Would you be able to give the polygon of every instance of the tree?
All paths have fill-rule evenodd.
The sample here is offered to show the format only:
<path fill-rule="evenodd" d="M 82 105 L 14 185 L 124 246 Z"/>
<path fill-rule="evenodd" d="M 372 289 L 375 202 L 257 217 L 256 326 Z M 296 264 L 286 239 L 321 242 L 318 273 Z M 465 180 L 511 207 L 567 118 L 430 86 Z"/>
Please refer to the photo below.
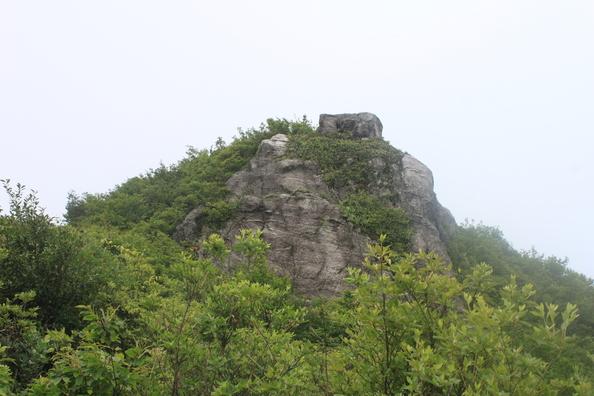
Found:
<path fill-rule="evenodd" d="M 39 205 L 39 201 L 34 193 L 25 194 L 25 186 L 18 184 L 13 188 L 8 181 L 3 181 L 4 187 L 10 199 L 10 210 L 8 215 L 0 216 L 0 280 L 2 284 L 0 295 L 3 299 L 10 298 L 17 294 L 33 290 L 35 294 L 34 304 L 39 308 L 39 318 L 45 326 L 73 328 L 79 323 L 78 314 L 74 306 L 91 302 L 101 286 L 104 280 L 102 267 L 96 262 L 96 256 L 89 249 L 79 231 L 68 226 L 60 226 L 55 224 Z"/>
<path fill-rule="evenodd" d="M 353 308 L 346 313 L 351 324 L 343 344 L 330 355 L 331 381 L 334 393 L 347 394 L 480 395 L 489 394 L 546 395 L 571 393 L 586 394 L 591 390 L 591 383 L 575 370 L 575 361 L 558 359 L 569 356 L 576 341 L 567 335 L 567 330 L 577 317 L 576 307 L 568 304 L 560 319 L 555 306 L 545 307 L 532 303 L 533 289 L 529 284 L 519 288 L 513 279 L 500 293 L 499 305 L 490 305 L 482 294 L 490 289 L 480 285 L 489 285 L 490 268 L 484 265 L 476 268 L 468 282 L 461 283 L 451 276 L 450 267 L 433 254 L 411 254 L 394 261 L 395 253 L 382 244 L 386 239 L 382 236 L 379 244 L 371 246 L 370 256 L 365 262 L 365 270 L 350 269 L 350 281 L 355 287 L 353 293 Z M 534 326 L 526 319 L 532 315 L 541 318 L 542 324 Z M 530 339 L 538 339 L 543 352 L 530 347 Z"/>

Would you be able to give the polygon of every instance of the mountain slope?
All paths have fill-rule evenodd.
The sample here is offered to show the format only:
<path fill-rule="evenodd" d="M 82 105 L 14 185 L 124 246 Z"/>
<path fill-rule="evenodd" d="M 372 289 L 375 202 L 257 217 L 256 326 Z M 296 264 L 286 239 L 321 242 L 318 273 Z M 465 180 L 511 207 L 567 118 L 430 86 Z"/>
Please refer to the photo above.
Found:
<path fill-rule="evenodd" d="M 449 213 L 440 207 L 428 187 L 419 195 L 406 195 L 411 185 L 431 187 L 428 169 L 406 175 L 405 154 L 377 137 L 381 130 L 370 115 L 340 116 L 323 121 L 317 133 L 307 121 L 272 120 L 258 130 L 244 132 L 228 146 L 219 141 L 210 151 L 191 150 L 181 162 L 129 180 L 106 195 L 70 197 L 67 225 L 56 224 L 41 209 L 35 195 L 25 196 L 23 186 L 5 185 L 12 204 L 0 218 L 0 394 L 37 395 L 77 394 L 318 395 L 341 394 L 450 394 L 592 395 L 594 379 L 592 327 L 592 281 L 568 270 L 560 260 L 514 251 L 495 228 L 469 225 L 455 226 Z M 405 253 L 418 246 L 414 236 L 432 235 L 437 239 L 421 238 L 425 248 L 446 247 L 453 267 L 442 253 Z M 287 256 L 298 268 L 322 269 L 311 277 L 287 272 Z M 354 261 L 355 247 L 374 240 L 362 264 Z M 322 279 L 337 262 L 348 276 Z M 319 262 L 307 258 L 314 251 L 322 254 Z M 270 268 L 294 278 L 279 277 Z M 329 298 L 315 298 L 312 294 L 333 295 Z M 302 249 L 288 254 L 286 246 Z M 242 225 L 254 225 L 258 229 L 240 229 Z M 340 293 L 343 282 L 350 286 Z"/>

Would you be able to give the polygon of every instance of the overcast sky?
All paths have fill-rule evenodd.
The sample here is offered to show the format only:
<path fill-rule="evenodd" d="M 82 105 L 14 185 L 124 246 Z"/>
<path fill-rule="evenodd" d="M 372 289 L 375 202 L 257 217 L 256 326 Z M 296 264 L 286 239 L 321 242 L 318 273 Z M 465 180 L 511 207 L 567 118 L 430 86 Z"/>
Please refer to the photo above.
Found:
<path fill-rule="evenodd" d="M 571 267 L 594 278 L 594 72 L 594 0 L 470 1 L 278 1 L 26 1 L 0 0 L 0 178 L 10 178 L 37 190 L 50 215 L 62 216 L 68 192 L 105 192 L 127 179 L 162 163 L 171 164 L 182 158 L 187 145 L 203 148 L 211 146 L 219 135 L 229 141 L 239 127 L 257 126 L 268 117 L 297 118 L 304 114 L 316 122 L 320 113 L 374 111 L 384 123 L 384 137 L 394 145 L 416 156 L 433 170 L 438 198 L 461 221 L 468 218 L 499 226 L 515 247 L 569 258 Z M 6 197 L 0 194 L 0 206 L 6 207 Z"/>

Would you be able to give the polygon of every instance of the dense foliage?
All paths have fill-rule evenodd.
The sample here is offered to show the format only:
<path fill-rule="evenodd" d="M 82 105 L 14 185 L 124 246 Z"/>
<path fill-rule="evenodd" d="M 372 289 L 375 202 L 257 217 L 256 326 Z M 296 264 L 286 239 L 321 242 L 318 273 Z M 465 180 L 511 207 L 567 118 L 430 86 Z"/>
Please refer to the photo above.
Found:
<path fill-rule="evenodd" d="M 544 303 L 566 304 L 571 303 L 577 304 L 580 308 L 581 314 L 576 323 L 575 327 L 576 333 L 583 335 L 594 336 L 594 281 L 574 271 L 567 267 L 567 261 L 554 257 L 545 257 L 533 250 L 524 252 L 519 252 L 512 248 L 504 238 L 501 231 L 496 228 L 475 224 L 468 223 L 462 225 L 449 243 L 449 255 L 462 276 L 469 273 L 474 266 L 484 262 L 493 266 L 493 277 L 495 286 L 502 286 L 513 274 L 520 284 L 532 283 L 537 290 L 535 298 Z"/>
<path fill-rule="evenodd" d="M 256 231 L 244 230 L 229 247 L 217 234 L 208 238 L 200 258 L 180 253 L 159 277 L 141 252 L 103 239 L 103 251 L 122 265 L 118 274 L 105 281 L 111 289 L 109 297 L 90 305 L 78 305 L 84 325 L 71 331 L 47 329 L 37 318 L 41 310 L 31 305 L 36 291 L 18 294 L 0 306 L 3 352 L 7 358 L 0 370 L 0 385 L 5 394 L 50 395 L 73 394 L 126 395 L 267 395 L 464 394 L 468 395 L 501 394 L 535 395 L 558 394 L 591 394 L 592 368 L 571 359 L 579 340 L 568 331 L 578 312 L 574 305 L 535 304 L 531 299 L 534 288 L 511 283 L 497 290 L 501 303 L 489 304 L 483 293 L 490 292 L 491 267 L 479 265 L 461 282 L 450 275 L 450 268 L 435 255 L 398 255 L 382 243 L 372 246 L 364 270 L 352 269 L 348 279 L 354 287 L 343 298 L 310 304 L 294 296 L 287 281 L 268 272 L 266 258 L 268 246 Z M 241 263 L 226 273 L 219 269 L 231 252 L 243 256 Z M 539 325 L 533 325 L 530 318 L 538 318 Z"/>
<path fill-rule="evenodd" d="M 14 189 L 5 182 L 5 188 L 11 199 L 10 215 L 0 217 L 0 280 L 2 284 L 0 291 L 0 299 L 10 299 L 19 293 L 34 290 L 35 294 L 32 298 L 33 303 L 40 308 L 40 319 L 43 324 L 61 326 L 69 328 L 78 323 L 78 313 L 74 307 L 77 304 L 93 302 L 104 282 L 105 272 L 109 270 L 109 265 L 94 248 L 93 243 L 87 243 L 81 233 L 68 226 L 59 227 L 52 223 L 50 218 L 39 207 L 36 197 L 32 194 L 25 196 L 23 186 L 19 185 Z"/>
<path fill-rule="evenodd" d="M 110 193 L 94 195 L 86 194 L 81 197 L 71 193 L 67 207 L 66 219 L 71 224 L 83 224 L 106 225 L 122 229 L 128 229 L 143 223 L 149 228 L 172 234 L 175 227 L 191 209 L 201 205 L 204 209 L 202 218 L 204 222 L 213 229 L 217 229 L 234 214 L 235 205 L 227 199 L 229 194 L 224 184 L 232 174 L 243 168 L 254 155 L 261 141 L 278 133 L 296 134 L 312 130 L 309 122 L 305 117 L 302 121 L 294 122 L 270 119 L 258 129 L 240 130 L 238 135 L 229 146 L 221 139 L 209 150 L 189 149 L 185 158 L 173 166 L 162 166 L 142 176 L 132 178 L 117 187 Z"/>
<path fill-rule="evenodd" d="M 0 215 L 0 395 L 478 395 L 590 395 L 594 393 L 593 292 L 592 281 L 567 269 L 563 261 L 514 251 L 496 229 L 469 225 L 462 227 L 449 244 L 454 269 L 433 254 L 407 254 L 408 220 L 389 198 L 370 196 L 365 172 L 378 172 L 382 164 L 369 162 L 369 153 L 392 161 L 399 152 L 383 150 L 385 142 L 362 141 L 367 148 L 360 151 L 346 137 L 337 142 L 338 164 L 325 161 L 308 121 L 271 120 L 261 130 L 244 132 L 228 147 L 220 142 L 211 151 L 191 151 L 186 159 L 171 167 L 163 167 L 123 184 L 107 195 L 72 197 L 68 210 L 68 225 L 57 224 L 41 209 L 34 195 L 26 195 L 22 186 L 5 185 L 12 205 Z M 345 217 L 379 243 L 372 244 L 362 269 L 351 269 L 347 278 L 352 288 L 337 298 L 310 301 L 294 294 L 289 281 L 268 271 L 267 244 L 258 230 L 243 230 L 229 243 L 214 232 L 197 247 L 185 249 L 169 237 L 176 223 L 195 205 L 210 205 L 209 225 L 214 229 L 234 212 L 224 187 L 225 178 L 246 164 L 261 140 L 276 133 L 286 133 L 294 144 L 292 154 L 315 161 L 334 190 Z M 343 181 L 341 173 L 351 170 L 352 183 Z"/>
<path fill-rule="evenodd" d="M 220 140 L 216 147 L 210 150 L 201 150 L 189 149 L 186 158 L 172 167 L 162 166 L 142 176 L 130 179 L 107 194 L 77 196 L 71 195 L 68 202 L 66 218 L 70 224 L 84 224 L 107 225 L 123 229 L 130 228 L 142 222 L 166 233 L 172 233 L 174 228 L 190 210 L 199 205 L 205 205 L 208 209 L 206 216 L 215 226 L 223 222 L 231 216 L 234 207 L 225 199 L 228 193 L 225 188 L 225 181 L 235 172 L 242 168 L 255 153 L 261 139 L 271 136 L 271 132 L 262 129 L 242 132 L 232 145 L 226 146 Z"/>
<path fill-rule="evenodd" d="M 331 187 L 340 192 L 358 192 L 368 190 L 372 183 L 375 185 L 383 183 L 389 185 L 394 180 L 394 171 L 392 164 L 398 163 L 402 158 L 403 153 L 393 147 L 387 142 L 381 139 L 369 139 L 363 140 L 351 137 L 349 133 L 339 133 L 332 134 L 304 133 L 293 135 L 289 147 L 289 155 L 306 160 L 312 160 L 319 164 L 325 181 Z"/>
<path fill-rule="evenodd" d="M 341 201 L 340 206 L 343 214 L 348 221 L 357 226 L 366 234 L 375 240 L 381 235 L 387 235 L 387 242 L 395 251 L 402 252 L 410 251 L 410 245 L 411 231 L 409 219 L 403 209 L 388 206 L 379 199 L 367 193 L 358 193 L 356 194 L 351 194 L 345 199 Z"/>

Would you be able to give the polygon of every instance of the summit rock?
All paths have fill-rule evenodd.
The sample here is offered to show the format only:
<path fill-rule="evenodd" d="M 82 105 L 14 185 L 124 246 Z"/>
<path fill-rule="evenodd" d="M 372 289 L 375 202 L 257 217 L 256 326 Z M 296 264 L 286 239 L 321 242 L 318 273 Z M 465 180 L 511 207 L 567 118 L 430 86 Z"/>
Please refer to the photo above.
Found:
<path fill-rule="evenodd" d="M 356 138 L 381 138 L 382 134 L 383 126 L 379 118 L 374 114 L 366 112 L 360 113 L 333 114 L 320 114 L 318 132 L 323 134 L 328 133 L 344 132 L 349 133 Z"/>
<path fill-rule="evenodd" d="M 360 228 L 349 222 L 340 205 L 350 193 L 330 186 L 324 177 L 320 164 L 315 161 L 296 157 L 290 150 L 292 135 L 278 134 L 261 142 L 255 155 L 244 169 L 231 176 L 226 185 L 238 207 L 232 219 L 219 231 L 229 241 L 244 228 L 256 228 L 262 230 L 263 237 L 272 247 L 269 253 L 269 264 L 276 273 L 289 277 L 298 293 L 309 296 L 329 296 L 338 294 L 347 287 L 345 280 L 348 267 L 360 266 L 371 240 Z M 433 188 L 433 176 L 428 167 L 408 153 L 392 148 L 400 155 L 368 158 L 358 165 L 351 161 L 361 161 L 355 158 L 343 160 L 348 166 L 369 167 L 366 193 L 384 203 L 387 207 L 404 211 L 410 222 L 410 251 L 433 251 L 449 262 L 446 243 L 457 227 L 453 216 L 438 201 Z M 381 138 L 382 125 L 378 118 L 370 113 L 321 115 L 318 133 L 347 132 L 358 138 Z M 201 229 L 202 209 L 198 207 L 189 213 L 177 229 L 177 239 L 198 241 L 214 230 Z M 370 145 L 376 141 L 355 141 L 349 145 Z M 382 140 L 381 147 L 391 147 Z M 334 155 L 330 149 L 327 155 Z"/>

